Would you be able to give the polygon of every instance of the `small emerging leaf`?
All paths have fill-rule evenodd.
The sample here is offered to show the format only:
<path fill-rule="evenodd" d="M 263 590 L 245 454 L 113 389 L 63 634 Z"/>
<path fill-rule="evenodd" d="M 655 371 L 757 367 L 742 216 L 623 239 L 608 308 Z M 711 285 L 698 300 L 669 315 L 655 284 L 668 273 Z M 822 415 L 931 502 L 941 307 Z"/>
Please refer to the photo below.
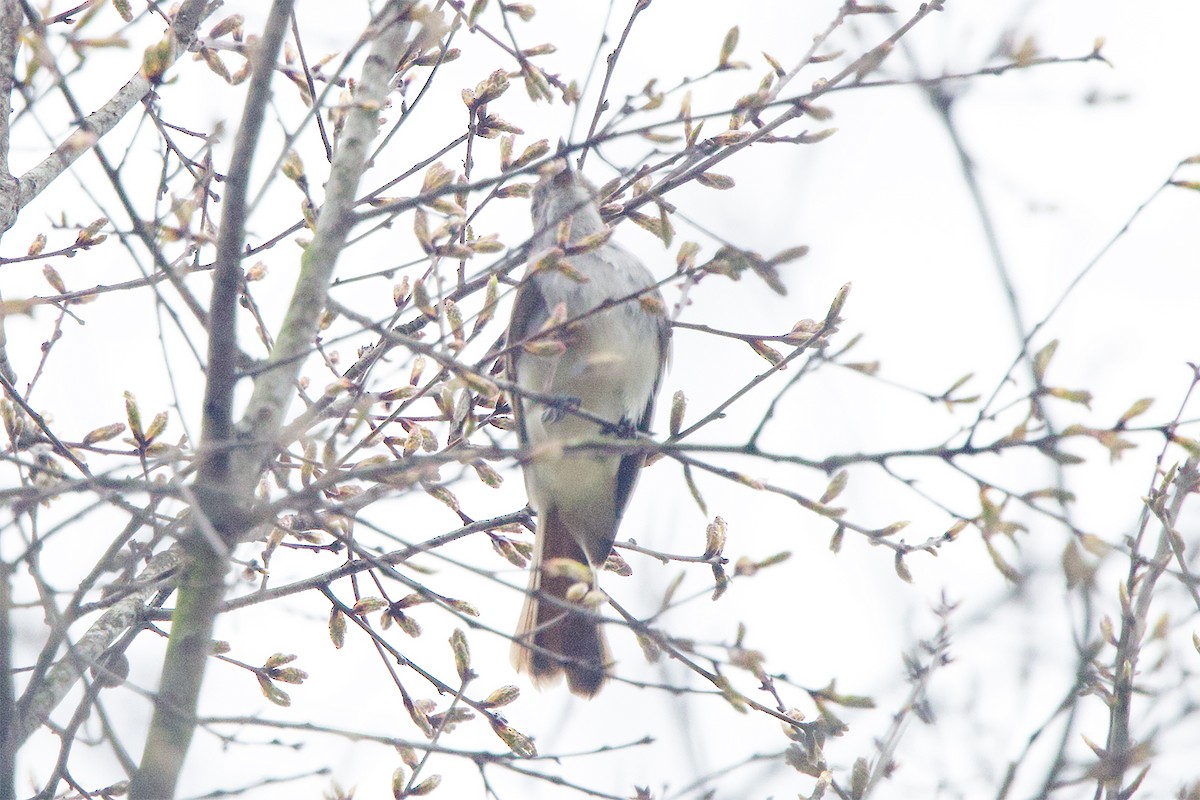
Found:
<path fill-rule="evenodd" d="M 735 25 L 727 33 L 722 43 L 719 56 L 718 68 L 727 68 L 729 65 L 729 60 L 738 43 L 739 35 L 739 28 Z"/>
<path fill-rule="evenodd" d="M 707 507 L 705 502 L 694 479 L 693 473 L 689 464 L 683 464 L 683 470 L 684 478 L 690 493 L 703 515 L 707 516 Z"/>
<path fill-rule="evenodd" d="M 755 352 L 766 360 L 773 366 L 778 366 L 783 360 L 783 356 L 776 350 L 760 340 L 750 340 L 748 343 Z"/>
<path fill-rule="evenodd" d="M 466 637 L 461 629 L 455 628 L 450 637 L 450 642 L 454 656 L 456 669 L 460 679 L 465 682 L 471 674 L 470 663 L 470 654 Z"/>
<path fill-rule="evenodd" d="M 1125 426 L 1132 419 L 1142 414 L 1150 408 L 1154 401 L 1154 398 L 1142 398 L 1131 405 L 1129 409 L 1121 415 L 1117 422 L 1116 427 L 1120 428 Z"/>
<path fill-rule="evenodd" d="M 413 796 L 422 796 L 432 793 L 440 784 L 442 779 L 440 774 L 434 774 L 419 783 L 410 790 L 409 794 Z"/>
<path fill-rule="evenodd" d="M 819 502 L 823 505 L 827 504 L 836 498 L 844 489 L 848 481 L 848 475 L 847 471 L 843 469 L 838 472 L 832 479 L 821 497 Z"/>
<path fill-rule="evenodd" d="M 677 436 L 681 429 L 685 411 L 686 411 L 686 397 L 682 390 L 677 390 L 672 397 L 672 401 L 670 417 L 670 435 Z"/>
<path fill-rule="evenodd" d="M 126 424 L 118 422 L 92 430 L 83 437 L 82 444 L 85 446 L 90 446 L 100 442 L 111 440 L 122 433 L 126 430 Z"/>
<path fill-rule="evenodd" d="M 519 687 L 508 685 L 495 690 L 482 701 L 481 705 L 486 708 L 500 708 L 513 702 L 519 697 L 520 693 Z"/>
<path fill-rule="evenodd" d="M 1058 345 L 1058 340 L 1052 340 L 1034 355 L 1033 366 L 1036 378 L 1040 381 L 1044 380 L 1046 370 L 1055 352 Z"/>
<path fill-rule="evenodd" d="M 830 541 L 829 548 L 835 554 L 840 552 L 846 529 L 844 525 L 838 525 Z"/>
<path fill-rule="evenodd" d="M 727 534 L 727 525 L 725 521 L 722 517 L 718 516 L 706 527 L 706 542 L 703 557 L 708 558 L 719 555 L 723 552 L 725 546 Z"/>
<path fill-rule="evenodd" d="M 1086 390 L 1070 390 L 1057 387 L 1053 387 L 1046 390 L 1050 396 L 1066 400 L 1073 403 L 1080 404 L 1090 409 L 1090 405 L 1092 398 L 1091 392 Z"/>
<path fill-rule="evenodd" d="M 287 693 L 280 689 L 269 679 L 263 676 L 258 676 L 258 681 L 263 695 L 270 701 L 275 704 L 283 707 L 287 707 L 291 705 L 291 698 Z"/>
<path fill-rule="evenodd" d="M 493 718 L 492 723 L 492 728 L 497 735 L 512 752 L 523 758 L 534 758 L 537 754 L 537 750 L 532 740 L 526 736 L 499 719 Z"/>
<path fill-rule="evenodd" d="M 706 187 L 721 190 L 732 189 L 735 185 L 734 179 L 728 176 L 716 173 L 702 173 L 696 177 L 697 182 Z"/>
<path fill-rule="evenodd" d="M 344 615 L 340 609 L 335 606 L 331 612 L 329 623 L 329 630 L 331 641 L 336 649 L 340 649 L 344 646 L 345 638 L 346 624 Z"/>

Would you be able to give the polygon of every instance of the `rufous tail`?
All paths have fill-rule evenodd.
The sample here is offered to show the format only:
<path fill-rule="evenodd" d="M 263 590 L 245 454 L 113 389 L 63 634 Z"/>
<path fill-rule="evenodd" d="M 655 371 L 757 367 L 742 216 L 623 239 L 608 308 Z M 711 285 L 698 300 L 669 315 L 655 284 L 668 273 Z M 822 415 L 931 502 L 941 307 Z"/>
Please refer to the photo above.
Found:
<path fill-rule="evenodd" d="M 566 600 L 567 591 L 579 578 L 543 573 L 542 566 L 554 559 L 571 559 L 583 565 L 588 565 L 586 556 L 552 508 L 539 516 L 539 527 L 528 591 L 511 654 L 512 665 L 520 672 L 529 674 L 538 688 L 554 685 L 565 672 L 570 692 L 583 697 L 592 697 L 598 692 L 607 678 L 610 659 L 608 648 L 595 610 Z"/>

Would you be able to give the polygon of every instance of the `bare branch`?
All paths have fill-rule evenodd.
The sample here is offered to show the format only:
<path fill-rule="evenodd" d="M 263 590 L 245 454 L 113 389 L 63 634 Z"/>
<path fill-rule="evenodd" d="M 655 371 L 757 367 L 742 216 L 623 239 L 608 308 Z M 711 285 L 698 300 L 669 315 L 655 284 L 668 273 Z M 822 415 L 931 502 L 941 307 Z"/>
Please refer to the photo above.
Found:
<path fill-rule="evenodd" d="M 205 392 L 201 463 L 196 491 L 202 505 L 196 510 L 224 534 L 230 514 L 228 506 L 239 501 L 222 490 L 237 490 L 238 485 L 229 482 L 228 445 L 231 438 L 232 394 L 237 355 L 235 310 L 241 281 L 240 252 L 244 235 L 244 216 L 251 161 L 257 145 L 273 71 L 271 67 L 281 47 L 292 9 L 292 0 L 275 1 L 255 57 L 254 72 L 234 150 L 218 248 L 217 263 L 209 320 L 208 380 Z M 194 730 L 194 713 L 210 648 L 212 625 L 222 593 L 228 549 L 211 545 L 197 524 L 183 543 L 191 553 L 181 578 L 178 601 L 153 720 L 139 769 L 131 784 L 131 796 L 138 798 L 171 797 Z"/>
<path fill-rule="evenodd" d="M 87 666 L 97 662 L 104 651 L 123 633 L 138 623 L 142 609 L 150 597 L 160 587 L 156 582 L 171 576 L 181 563 L 182 555 L 180 548 L 170 548 L 155 555 L 138 576 L 143 588 L 128 595 L 110 608 L 70 647 L 70 652 L 51 668 L 45 679 L 32 686 L 19 701 L 17 723 L 12 730 L 15 741 L 19 746 L 43 723 L 74 686 Z"/>
<path fill-rule="evenodd" d="M 19 183 L 9 170 L 10 130 L 12 107 L 11 100 L 22 15 L 18 0 L 1 0 L 0 5 L 0 239 L 16 217 L 19 205 Z M 8 382 L 16 384 L 17 377 L 8 357 L 4 316 L 0 314 L 0 373 Z"/>
<path fill-rule="evenodd" d="M 17 196 L 0 199 L 0 234 L 11 228 L 19 211 L 27 205 L 83 154 L 87 152 L 121 120 L 153 88 L 151 80 L 140 70 L 103 106 L 87 116 L 53 153 L 19 178 Z M 167 35 L 166 64 L 172 64 L 187 51 L 198 27 L 211 9 L 206 0 L 185 0 L 176 15 Z"/>

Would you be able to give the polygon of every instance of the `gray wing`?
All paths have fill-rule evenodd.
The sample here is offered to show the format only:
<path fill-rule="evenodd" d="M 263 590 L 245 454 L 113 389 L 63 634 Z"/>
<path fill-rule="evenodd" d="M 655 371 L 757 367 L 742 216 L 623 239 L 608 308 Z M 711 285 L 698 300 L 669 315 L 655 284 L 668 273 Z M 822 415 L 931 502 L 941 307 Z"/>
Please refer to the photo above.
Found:
<path fill-rule="evenodd" d="M 548 316 L 549 310 L 546 306 L 544 296 L 534 281 L 527 278 L 518 287 L 511 319 L 506 338 L 506 348 L 510 348 L 506 354 L 505 371 L 507 379 L 513 383 L 518 383 L 517 362 L 523 351 L 519 347 L 513 348 L 514 344 L 525 340 Z M 525 447 L 528 443 L 528 436 L 524 420 L 523 400 L 518 396 L 511 396 L 512 410 L 517 428 L 520 446 Z"/>
<path fill-rule="evenodd" d="M 671 326 L 665 315 L 660 315 L 657 320 L 656 341 L 659 351 L 659 367 L 653 387 L 641 416 L 635 428 L 640 432 L 649 433 L 655 407 L 655 403 L 669 357 Z M 635 486 L 642 467 L 647 459 L 642 454 L 631 454 L 622 457 L 616 477 L 616 502 L 615 507 L 617 519 L 620 520 Z M 661 296 L 656 290 L 654 294 L 661 300 Z"/>

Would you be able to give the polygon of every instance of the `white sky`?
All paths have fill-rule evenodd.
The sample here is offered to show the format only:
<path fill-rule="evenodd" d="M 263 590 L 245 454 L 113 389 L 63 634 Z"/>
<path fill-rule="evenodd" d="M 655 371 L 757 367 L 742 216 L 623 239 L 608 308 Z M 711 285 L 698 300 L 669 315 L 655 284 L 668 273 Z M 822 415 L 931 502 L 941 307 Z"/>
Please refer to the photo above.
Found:
<path fill-rule="evenodd" d="M 767 666 L 812 689 L 837 679 L 839 691 L 875 696 L 879 709 L 842 713 L 852 730 L 827 746 L 831 766 L 841 774 L 883 734 L 906 692 L 900 655 L 937 629 L 931 607 L 943 593 L 958 603 L 953 662 L 932 683 L 938 726 L 914 724 L 899 752 L 901 769 L 876 797 L 992 797 L 1004 769 L 1071 684 L 1070 606 L 1055 566 L 1066 540 L 1063 530 L 1033 516 L 1018 549 L 999 543 L 1009 560 L 1037 573 L 1017 603 L 971 529 L 935 559 L 913 555 L 911 587 L 896 579 L 890 554 L 849 533 L 840 556 L 827 551 L 832 525 L 780 499 L 702 476 L 709 511 L 730 522 L 728 556 L 759 558 L 787 549 L 792 560 L 735 585 L 719 603 L 697 599 L 669 617 L 670 630 L 705 641 L 729 641 L 738 622 L 749 623 L 747 646 L 768 652 Z M 782 334 L 799 318 L 821 318 L 838 287 L 854 282 L 838 343 L 861 331 L 857 358 L 882 361 L 881 378 L 936 393 L 973 371 L 966 393 L 990 393 L 1016 353 L 1016 338 L 957 162 L 944 130 L 917 89 L 901 87 L 843 92 L 825 98 L 839 132 L 819 145 L 757 147 L 721 166 L 739 185 L 722 193 L 695 187 L 673 199 L 688 216 L 739 245 L 768 255 L 803 242 L 811 255 L 782 269 L 789 294 L 779 298 L 754 279 L 701 284 L 684 319 L 734 330 Z M 1067 287 L 1183 158 L 1200 153 L 1196 2 L 950 2 L 908 38 L 924 78 L 982 65 L 1003 29 L 1036 37 L 1043 55 L 1084 56 L 1098 35 L 1112 64 L 1062 64 L 961 82 L 954 116 L 990 205 L 1027 324 L 1041 320 Z M 1033 345 L 1061 339 L 1047 382 L 1094 392 L 1091 411 L 1050 400 L 1056 423 L 1111 424 L 1135 399 L 1159 399 L 1147 420 L 1169 421 L 1190 381 L 1185 361 L 1199 362 L 1196 307 L 1200 289 L 1195 232 L 1200 195 L 1167 190 L 1089 274 Z M 588 705 L 560 691 L 526 695 L 507 717 L 545 752 L 572 752 L 654 735 L 654 746 L 565 762 L 564 775 L 617 795 L 643 784 L 668 797 L 701 774 L 787 745 L 773 722 L 734 715 L 717 697 L 678 700 L 615 683 Z M 324 635 L 327 603 L 310 594 L 221 619 L 219 633 L 248 664 L 285 649 L 312 675 L 286 710 L 271 707 L 244 673 L 213 664 L 203 704 L 207 714 L 255 714 L 419 737 L 365 640 L 335 652 Z M 196 436 L 200 385 L 194 362 L 170 324 L 154 317 L 152 295 L 141 289 L 77 309 L 87 328 L 69 321 L 34 395 L 35 406 L 76 434 L 123 418 L 121 391 L 134 391 L 147 417 L 176 402 L 163 371 L 158 329 L 163 326 L 187 427 Z M 611 96 L 619 99 L 656 75 L 664 87 L 712 67 L 725 31 L 736 23 L 742 32 L 736 55 L 753 66 L 695 91 L 695 110 L 716 109 L 754 88 L 765 69 L 760 50 L 790 66 L 838 4 L 747 1 L 735 4 L 657 0 L 641 17 L 620 62 Z M 972 420 L 853 373 L 824 368 L 790 392 L 763 446 L 808 457 L 933 445 Z M 380 797 L 398 760 L 385 748 L 322 739 L 295 753 L 275 747 L 221 747 L 202 733 L 185 770 L 184 797 L 241 784 L 246 774 L 292 774 L 328 761 L 340 783 Z M 1149 437 L 1114 465 L 1096 444 L 1081 440 L 1067 448 L 1093 462 L 1068 471 L 1076 525 L 1116 544 L 1135 524 L 1161 442 Z M 508 62 L 464 30 L 455 44 L 464 50 L 407 131 L 363 182 L 371 188 L 458 133 L 466 117 L 457 93 Z M 671 392 L 684 390 L 694 419 L 766 365 L 744 348 L 679 330 L 657 428 L 664 431 Z M 674 465 L 664 462 L 646 471 L 621 533 L 664 552 L 700 552 L 706 520 L 686 494 Z M 880 526 L 910 518 L 909 541 L 939 535 L 951 518 L 873 469 L 856 468 L 840 503 L 857 523 Z M 559 50 L 538 63 L 582 83 L 606 4 L 538 3 L 538 17 L 518 31 L 523 46 L 553 39 Z M 191 67 L 161 93 L 165 119 L 195 129 L 236 128 L 242 93 Z M 80 182 L 116 208 L 92 160 L 87 159 L 29 208 L 4 239 L 3 256 L 15 255 L 64 208 L 73 222 L 88 222 Z M 480 581 L 468 591 L 461 572 L 429 557 L 430 585 L 481 605 L 484 623 L 506 631 L 514 624 L 521 595 Z M 412 540 L 455 527 L 453 517 L 434 502 L 419 498 L 373 508 L 369 518 Z M 54 263 L 71 289 L 135 277 L 126 253 L 112 240 L 102 248 Z M 634 612 L 650 612 L 679 568 L 631 556 L 635 578 L 606 577 L 606 589 Z M 363 16 L 300 3 L 309 59 L 347 47 Z M 71 79 L 90 109 L 124 81 L 158 28 L 142 24 L 136 46 Z M 518 85 L 492 109 L 527 130 L 518 145 L 567 135 L 569 110 L 530 106 Z M 339 274 L 359 274 L 406 260 L 411 219 L 403 218 L 394 232 L 348 249 Z M 961 514 L 979 508 L 971 486 L 937 465 L 896 463 L 897 470 Z M 791 796 L 811 785 L 791 770 L 750 766 L 719 797 Z M 9 355 L 26 381 L 55 320 L 42 309 L 31 319 L 8 319 Z M 1147 782 L 1146 796 L 1165 796 L 1189 776 L 1198 736 L 1172 738 Z M 264 256 L 271 276 L 255 289 L 269 321 L 280 318 L 299 250 L 286 243 Z M 1040 460 L 980 458 L 973 467 L 1014 488 L 1049 486 L 1054 479 Z M 499 636 L 472 635 L 481 689 L 517 682 Z M 450 674 L 449 621 L 426 611 L 412 654 Z M 508 469 L 503 490 L 463 489 L 464 507 L 477 518 L 521 506 L 520 475 Z M 1174 655 L 1195 668 L 1196 611 L 1166 587 Z M 825 476 L 765 462 L 727 462 L 736 468 L 819 497 Z M 275 185 L 280 200 L 263 204 L 249 225 L 255 244 L 295 219 L 299 198 Z M 702 441 L 738 442 L 772 395 L 756 391 Z M 644 666 L 632 636 L 613 632 L 622 672 L 648 680 L 687 680 L 677 668 Z M 675 256 L 649 235 L 627 224 L 617 235 L 660 276 L 672 270 Z M 514 246 L 528 234 L 524 203 L 511 201 L 480 224 Z M 4 298 L 47 293 L 37 262 L 2 268 Z M 376 318 L 386 314 L 392 282 L 376 279 L 337 296 Z M 477 777 L 458 762 L 435 758 L 428 769 L 448 776 L 444 797 L 483 797 Z M 855 52 L 892 31 L 887 20 L 864 18 L 830 45 Z M 160 644 L 145 637 L 132 650 L 134 683 L 153 686 Z M 119 714 L 135 757 L 150 706 L 130 694 Z M 560 797 L 563 791 L 496 772 L 499 797 Z M 26 122 L 12 154 L 17 173 L 45 154 L 45 140 Z M 445 743 L 500 750 L 500 742 L 477 720 Z M 447 556 L 497 568 L 485 541 L 466 541 L 445 549 Z M 74 534 L 48 549 L 46 563 L 101 546 Z M 276 583 L 335 565 L 295 558 L 277 565 Z M 28 773 L 42 777 L 52 737 L 45 735 L 23 755 Z M 278 80 L 275 106 L 290 121 L 303 113 L 293 87 Z M 221 13 L 246 13 L 248 30 L 259 29 L 265 4 L 228 1 Z M 1035 791 L 1046 749 L 1018 776 L 1016 798 Z M 1078 729 L 1102 742 L 1106 723 L 1094 699 Z M 310 135 L 300 145 L 319 196 L 320 156 Z M 134 129 L 131 118 L 104 145 L 118 159 Z M 1120 562 L 1100 574 L 1113 616 Z M 911 76 L 905 52 L 895 51 L 881 74 Z M 690 569 L 681 593 L 705 593 L 706 570 Z M 605 151 L 626 164 L 647 152 L 637 143 Z M 254 170 L 261 180 L 279 146 L 273 133 Z M 144 217 L 153 213 L 153 175 L 136 201 Z M 630 3 L 620 2 L 608 32 L 618 35 Z M 344 365 L 368 336 L 341 345 Z M 795 88 L 836 70 L 812 67 Z M 111 30 L 119 20 L 110 10 L 96 29 Z M 591 159 L 594 182 L 612 177 Z M 189 280 L 206 300 L 208 278 Z M 170 439 L 184 430 L 174 409 Z M 285 796 L 269 786 L 249 796 Z M 57 139 L 66 122 L 46 120 Z M 1179 176 L 1200 181 L 1199 164 Z M 96 781 L 109 765 L 96 757 Z M 49 248 L 71 240 L 59 231 Z"/>

